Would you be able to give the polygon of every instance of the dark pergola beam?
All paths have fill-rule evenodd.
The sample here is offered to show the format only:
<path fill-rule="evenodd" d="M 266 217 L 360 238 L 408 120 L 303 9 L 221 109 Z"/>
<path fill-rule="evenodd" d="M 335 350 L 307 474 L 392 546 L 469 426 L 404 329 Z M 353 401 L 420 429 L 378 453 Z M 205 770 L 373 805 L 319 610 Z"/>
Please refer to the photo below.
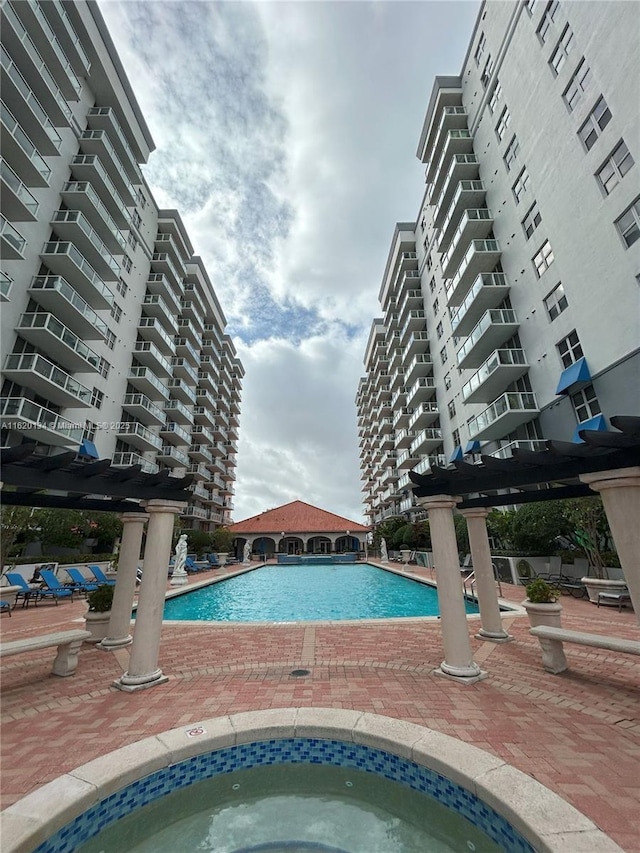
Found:
<path fill-rule="evenodd" d="M 59 509 L 83 510 L 93 512 L 144 512 L 137 501 L 132 501 L 101 499 L 82 499 L 74 500 L 66 496 L 2 491 L 2 504 L 7 505 Z"/>
<path fill-rule="evenodd" d="M 494 507 L 510 505 L 516 505 L 534 502 L 592 496 L 596 494 L 585 484 L 578 484 L 570 486 L 533 490 L 522 492 L 487 496 L 476 498 L 468 498 L 457 505 L 458 509 L 485 507 Z"/>

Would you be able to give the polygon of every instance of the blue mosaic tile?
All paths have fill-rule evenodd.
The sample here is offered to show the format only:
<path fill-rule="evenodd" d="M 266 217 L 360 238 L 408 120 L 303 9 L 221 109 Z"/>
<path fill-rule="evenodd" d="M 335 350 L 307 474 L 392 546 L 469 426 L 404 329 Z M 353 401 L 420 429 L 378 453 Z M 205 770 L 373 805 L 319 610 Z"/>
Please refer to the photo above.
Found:
<path fill-rule="evenodd" d="M 467 819 L 509 853 L 535 853 L 534 849 L 511 825 L 473 794 L 435 772 L 409 761 L 373 748 L 331 740 L 293 738 L 258 742 L 229 748 L 191 758 L 170 767 L 163 768 L 109 796 L 72 821 L 38 847 L 35 853 L 70 853 L 104 828 L 134 811 L 171 792 L 219 774 L 260 766 L 293 763 L 304 763 L 357 768 L 380 776 L 430 796 Z"/>

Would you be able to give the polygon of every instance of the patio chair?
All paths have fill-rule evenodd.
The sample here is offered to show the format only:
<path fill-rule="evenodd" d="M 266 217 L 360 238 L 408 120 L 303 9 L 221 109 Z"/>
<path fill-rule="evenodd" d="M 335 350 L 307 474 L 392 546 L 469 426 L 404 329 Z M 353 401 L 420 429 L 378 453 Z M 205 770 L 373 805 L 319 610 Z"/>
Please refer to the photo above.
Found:
<path fill-rule="evenodd" d="M 84 577 L 78 568 L 66 568 L 66 572 L 73 582 L 78 591 L 86 593 L 97 589 L 99 585 L 95 582 L 92 582 Z"/>
<path fill-rule="evenodd" d="M 220 564 L 216 553 L 209 553 L 205 555 L 208 561 L 211 568 L 220 567 Z"/>
<path fill-rule="evenodd" d="M 88 565 L 88 569 L 93 573 L 95 579 L 100 586 L 106 584 L 111 586 L 115 586 L 116 582 L 114 579 L 110 579 L 106 577 L 106 576 L 100 567 L 96 565 Z"/>
<path fill-rule="evenodd" d="M 54 593 L 57 604 L 58 598 L 65 598 L 70 597 L 72 600 L 74 592 L 81 591 L 75 583 L 71 585 L 62 585 L 52 570 L 41 569 L 40 574 L 42 579 L 46 586 L 46 589 L 41 589 L 41 593 Z"/>
<path fill-rule="evenodd" d="M 72 591 L 63 589 L 64 595 L 58 590 L 52 590 L 44 588 L 35 588 L 30 586 L 22 575 L 18 573 L 7 573 L 6 576 L 11 585 L 18 586 L 21 588 L 16 595 L 16 603 L 19 597 L 23 597 L 23 607 L 28 607 L 29 602 L 33 600 L 35 607 L 42 598 L 54 599 L 58 604 L 58 598 L 72 597 Z"/>
<path fill-rule="evenodd" d="M 12 613 L 11 612 L 11 605 L 8 601 L 0 600 L 0 613 L 4 612 L 8 612 L 8 613 L 11 618 Z"/>

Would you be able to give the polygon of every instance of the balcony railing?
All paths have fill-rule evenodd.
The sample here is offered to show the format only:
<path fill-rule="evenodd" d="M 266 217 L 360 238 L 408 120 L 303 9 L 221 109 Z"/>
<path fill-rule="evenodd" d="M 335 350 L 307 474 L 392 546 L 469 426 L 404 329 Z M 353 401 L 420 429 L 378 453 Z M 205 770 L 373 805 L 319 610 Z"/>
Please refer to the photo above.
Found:
<path fill-rule="evenodd" d="M 78 210 L 57 210 L 53 215 L 51 223 L 55 231 L 55 226 L 71 223 L 79 228 L 96 251 L 107 269 L 111 271 L 111 278 L 118 278 L 120 274 L 121 269 L 120 265 L 95 229 L 84 214 Z"/>
<path fill-rule="evenodd" d="M 72 242 L 52 242 L 45 243 L 41 253 L 43 260 L 51 265 L 57 256 L 67 256 L 73 264 L 82 274 L 87 282 L 91 284 L 93 289 L 103 302 L 109 307 L 113 305 L 114 297 L 110 290 L 94 269 L 75 246 Z"/>
<path fill-rule="evenodd" d="M 545 440 L 516 440 L 507 444 L 490 454 L 493 457 L 501 459 L 509 459 L 513 457 L 513 450 L 522 449 L 534 452 L 538 452 L 546 450 L 547 446 Z"/>
<path fill-rule="evenodd" d="M 83 434 L 83 427 L 70 422 L 55 412 L 45 408 L 23 397 L 5 397 L 0 399 L 0 413 L 2 429 L 15 430 L 24 434 L 49 439 L 50 443 L 66 445 L 79 445 Z"/>
<path fill-rule="evenodd" d="M 44 33 L 47 49 L 54 53 L 61 69 L 68 80 L 68 85 L 71 87 L 69 91 L 69 97 L 77 101 L 82 91 L 82 84 L 79 78 L 73 69 L 72 65 L 58 39 L 46 16 L 39 5 L 35 0 L 27 0 L 28 5 L 32 13 L 37 20 Z M 70 95 L 72 91 L 75 95 Z"/>
<path fill-rule="evenodd" d="M 125 250 L 126 246 L 126 241 L 115 221 L 91 184 L 87 181 L 68 181 L 63 186 L 62 195 L 81 194 L 87 198 L 90 202 L 92 207 L 96 210 L 105 224 L 110 236 L 113 237 L 120 249 Z M 81 202 L 77 202 L 79 206 Z"/>
<path fill-rule="evenodd" d="M 29 290 L 34 291 L 41 302 L 45 302 L 45 295 L 52 293 L 57 293 L 83 317 L 83 336 L 87 337 L 91 329 L 99 333 L 92 337 L 107 337 L 108 327 L 91 307 L 62 276 L 42 275 L 33 277 Z"/>
<path fill-rule="evenodd" d="M 132 438 L 139 438 L 146 444 L 150 445 L 156 449 L 161 448 L 163 443 L 161 437 L 142 424 L 134 421 L 135 422 L 121 422 L 117 427 L 116 431 L 118 438 L 133 443 Z"/>
<path fill-rule="evenodd" d="M 0 238 L 2 241 L 3 250 L 2 254 L 5 259 L 24 259 L 24 252 L 26 245 L 26 240 L 20 233 L 4 216 L 0 214 Z"/>
<path fill-rule="evenodd" d="M 468 382 L 463 385 L 462 392 L 462 397 L 465 402 L 486 383 L 491 376 L 503 366 L 520 368 L 515 375 L 505 382 L 504 387 L 524 372 L 528 366 L 524 349 L 499 349 L 494 351 L 475 373 Z"/>
<path fill-rule="evenodd" d="M 123 408 L 142 408 L 148 412 L 152 417 L 160 423 L 164 421 L 164 415 L 161 409 L 152 402 L 146 395 L 139 393 L 129 393 L 124 395 Z"/>
<path fill-rule="evenodd" d="M 487 256 L 494 261 L 493 266 L 496 260 L 493 256 L 498 255 L 501 251 L 498 241 L 494 240 L 473 240 L 463 258 L 454 276 L 446 286 L 446 295 L 449 302 L 453 301 L 456 292 L 466 276 L 470 268 L 473 261 L 483 260 L 483 256 Z"/>
<path fill-rule="evenodd" d="M 19 218 L 20 221 L 35 220 L 39 207 L 39 203 L 23 182 L 4 159 L 0 163 L 0 174 L 3 182 L 8 186 L 15 196 L 21 206 L 20 211 L 16 210 L 17 215 L 12 217 L 9 207 L 10 201 L 6 193 L 3 199 L 3 206 L 10 217 L 15 220 Z M 15 204 L 11 206 L 15 208 Z"/>
<path fill-rule="evenodd" d="M 502 431 L 498 422 L 504 417 L 512 413 L 516 415 L 518 424 L 524 422 L 519 416 L 523 413 L 532 417 L 538 410 L 535 394 L 527 392 L 507 392 L 499 397 L 494 403 L 477 416 L 469 421 L 468 425 L 470 438 L 488 438 L 498 437 L 501 432 L 509 432 L 516 424 L 509 422 L 509 426 Z M 493 426 L 498 426 L 498 435 L 494 435 L 490 432 Z"/>
<path fill-rule="evenodd" d="M 506 326 L 509 332 L 512 330 L 508 327 L 517 326 L 517 319 L 516 312 L 512 309 L 491 309 L 485 312 L 468 337 L 463 345 L 457 353 L 457 358 L 458 366 L 462 366 L 465 361 L 470 355 L 478 343 L 492 325 Z"/>
<path fill-rule="evenodd" d="M 128 467 L 140 465 L 143 473 L 157 473 L 160 467 L 155 463 L 149 461 L 140 455 L 132 452 L 120 452 L 114 454 L 111 463 L 113 467 Z"/>
<path fill-rule="evenodd" d="M 100 357 L 92 350 L 76 335 L 62 323 L 52 314 L 43 312 L 23 313 L 18 322 L 17 329 L 22 332 L 31 329 L 40 329 L 45 330 L 56 338 L 72 351 L 80 357 L 93 372 L 99 368 Z"/>
<path fill-rule="evenodd" d="M 91 405 L 92 391 L 75 380 L 68 373 L 39 354 L 31 353 L 13 353 L 7 355 L 4 367 L 5 373 L 20 373 L 24 372 L 36 374 L 56 386 L 64 392 L 57 400 L 51 397 L 51 401 L 63 405 L 78 405 L 87 406 Z M 28 386 L 30 385 L 28 379 L 16 377 L 16 380 Z"/>
<path fill-rule="evenodd" d="M 477 299 L 480 311 L 496 307 L 505 296 L 508 291 L 508 284 L 505 274 L 500 272 L 481 273 L 476 279 L 465 299 L 456 309 L 450 311 L 452 331 L 454 335 L 462 333 L 458 328 L 474 304 Z M 482 302 L 479 298 L 482 293 L 486 294 L 486 298 Z"/>
<path fill-rule="evenodd" d="M 45 187 L 49 185 L 51 170 L 34 144 L 21 127 L 3 101 L 0 106 L 0 112 L 2 123 L 6 129 L 6 134 L 12 137 L 17 146 L 19 151 L 26 159 L 26 166 L 31 174 L 29 182 L 31 186 L 38 186 Z M 9 139 L 5 137 L 3 144 L 3 149 L 8 148 Z"/>

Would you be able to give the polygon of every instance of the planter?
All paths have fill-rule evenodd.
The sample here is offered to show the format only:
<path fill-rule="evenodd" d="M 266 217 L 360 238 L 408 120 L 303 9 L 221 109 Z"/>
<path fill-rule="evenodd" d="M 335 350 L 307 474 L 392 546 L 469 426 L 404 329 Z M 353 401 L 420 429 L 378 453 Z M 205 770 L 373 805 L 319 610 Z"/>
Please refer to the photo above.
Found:
<path fill-rule="evenodd" d="M 217 555 L 218 561 L 221 567 L 225 565 L 227 561 L 228 556 L 228 552 L 218 552 Z"/>
<path fill-rule="evenodd" d="M 403 564 L 407 565 L 409 562 L 411 554 L 411 550 L 407 549 L 401 549 L 400 551 L 401 557 Z"/>
<path fill-rule="evenodd" d="M 620 580 L 612 579 L 602 579 L 585 576 L 581 578 L 581 582 L 585 584 L 588 593 L 589 599 L 593 604 L 598 604 L 598 597 L 600 593 L 606 593 L 610 595 L 618 595 L 628 593 L 627 583 L 624 579 Z M 600 603 L 604 605 L 609 605 L 618 606 L 616 599 L 603 599 Z"/>
<path fill-rule="evenodd" d="M 93 612 L 87 611 L 85 615 L 85 624 L 86 630 L 90 632 L 92 636 L 84 642 L 91 644 L 96 644 L 107 637 L 111 611 L 101 612 Z"/>
<path fill-rule="evenodd" d="M 527 599 L 521 603 L 527 612 L 531 627 L 542 625 L 554 627 L 561 627 L 561 621 L 562 605 L 556 602 L 552 603 L 539 603 L 531 602 Z"/>

